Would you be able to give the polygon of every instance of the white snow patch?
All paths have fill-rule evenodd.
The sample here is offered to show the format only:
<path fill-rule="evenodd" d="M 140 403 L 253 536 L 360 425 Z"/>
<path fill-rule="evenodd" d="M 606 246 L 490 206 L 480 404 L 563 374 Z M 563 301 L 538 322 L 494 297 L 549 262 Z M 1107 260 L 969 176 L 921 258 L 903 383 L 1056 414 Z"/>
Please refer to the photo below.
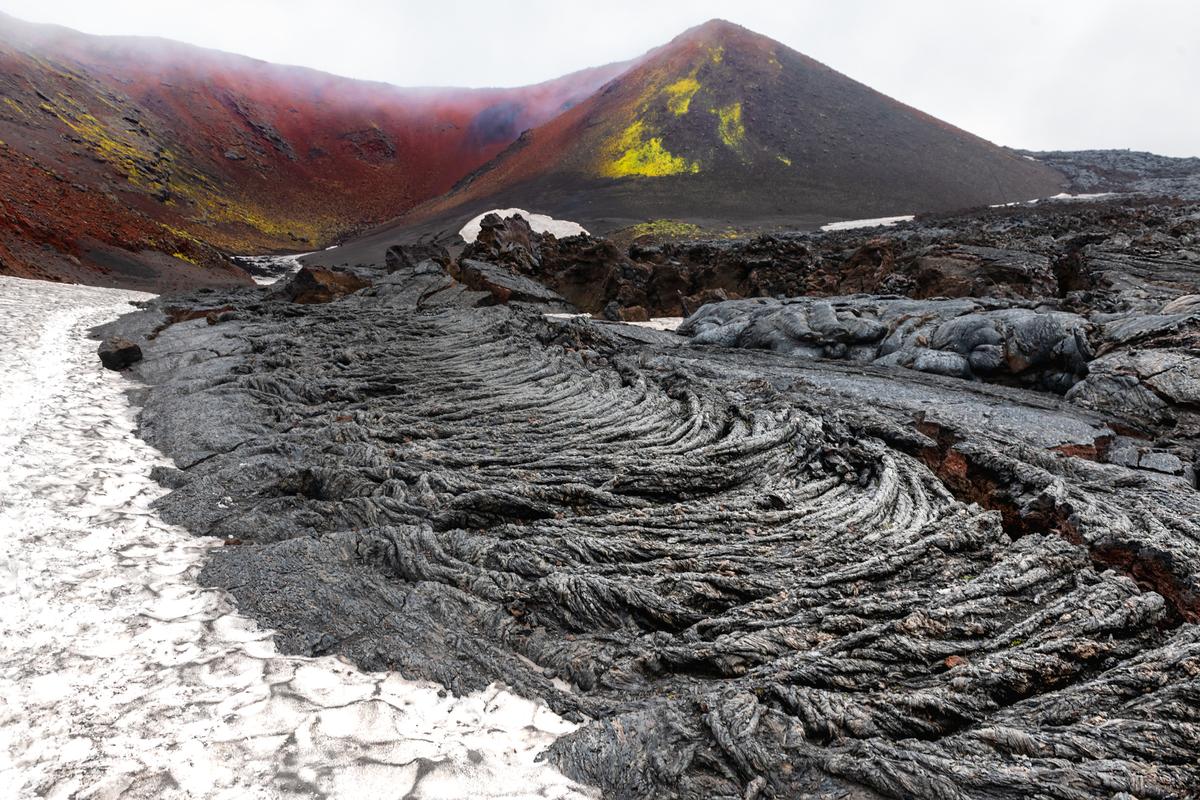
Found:
<path fill-rule="evenodd" d="M 636 321 L 623 323 L 626 324 L 649 328 L 662 331 L 675 331 L 683 321 L 684 317 L 659 317 L 644 321 Z"/>
<path fill-rule="evenodd" d="M 307 252 L 287 255 L 240 256 L 241 266 L 248 271 L 255 282 L 260 285 L 270 285 L 299 271 L 303 266 L 300 259 L 313 253 Z"/>
<path fill-rule="evenodd" d="M 481 230 L 481 222 L 484 217 L 492 213 L 498 214 L 502 218 L 508 218 L 514 216 L 521 216 L 527 221 L 533 231 L 543 233 L 548 233 L 558 238 L 589 233 L 576 222 L 555 219 L 547 215 L 532 213 L 520 208 L 509 208 L 507 209 L 493 209 L 478 215 L 465 224 L 458 234 L 469 244 L 476 240 Z"/>
<path fill-rule="evenodd" d="M 644 321 L 633 321 L 610 323 L 611 324 L 623 324 L 649 328 L 662 331 L 675 331 L 683 321 L 684 317 L 659 317 Z M 549 319 L 584 319 L 589 320 L 594 317 L 589 313 L 547 313 L 543 315 Z"/>
<path fill-rule="evenodd" d="M 594 796 L 534 757 L 573 726 L 544 707 L 497 686 L 465 697 L 439 696 L 440 687 L 387 673 L 363 673 L 333 656 L 315 659 L 279 655 L 268 632 L 236 613 L 228 594 L 199 587 L 195 580 L 209 549 L 222 544 L 164 523 L 150 504 L 165 492 L 147 474 L 165 459 L 136 436 L 134 411 L 125 396 L 127 380 L 101 367 L 86 330 L 129 310 L 127 303 L 147 294 L 0 277 L 0 337 L 23 344 L 0 352 L 0 553 L 0 797 L 179 798 L 408 797 L 571 798 Z"/>
<path fill-rule="evenodd" d="M 314 253 L 306 252 L 286 255 L 270 255 L 236 256 L 237 262 L 240 267 L 250 273 L 253 280 L 259 285 L 270 285 L 297 272 L 302 266 L 300 259 Z"/>
<path fill-rule="evenodd" d="M 1026 205 L 1035 205 L 1040 202 L 1069 200 L 1076 201 L 1088 201 L 1104 199 L 1110 197 L 1116 196 L 1118 193 L 1110 192 L 1102 192 L 1104 193 L 1078 194 L 1060 193 L 1053 196 L 1041 198 L 1036 198 L 1026 201 L 1016 201 L 990 205 L 989 208 L 1002 208 Z"/>
<path fill-rule="evenodd" d="M 1081 200 L 1085 201 L 1102 199 L 1115 196 L 1115 192 L 1103 192 L 1099 193 L 1086 193 L 1080 194 L 1060 193 L 1045 199 L 1049 200 Z"/>
<path fill-rule="evenodd" d="M 861 228 L 878 227 L 890 227 L 902 222 L 912 221 L 916 215 L 902 215 L 889 217 L 832 222 L 821 226 L 820 230 L 824 232 L 849 230 Z"/>

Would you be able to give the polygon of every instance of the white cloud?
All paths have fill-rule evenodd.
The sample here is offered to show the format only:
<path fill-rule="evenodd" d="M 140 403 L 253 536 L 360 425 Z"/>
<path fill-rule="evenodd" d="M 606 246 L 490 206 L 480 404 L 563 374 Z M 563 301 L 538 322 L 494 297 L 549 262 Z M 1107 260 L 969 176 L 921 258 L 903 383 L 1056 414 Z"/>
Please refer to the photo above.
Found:
<path fill-rule="evenodd" d="M 381 0 L 211 0 L 201 3 L 149 0 L 0 0 L 0 9 L 26 19 L 55 22 L 91 32 L 159 35 L 284 63 L 298 63 L 341 74 L 407 85 L 516 85 L 541 81 L 576 69 L 632 57 L 711 17 L 724 17 L 779 40 L 891 96 L 1001 144 L 1035 148 L 1131 147 L 1175 155 L 1200 155 L 1200 106 L 1193 101 L 1192 85 L 1200 72 L 1200 49 L 1193 40 L 1200 27 L 1200 4 L 1179 0 L 1142 0 L 1136 4 L 1114 0 L 1008 0 L 1002 4 L 950 0 L 783 2 L 761 0 L 661 2 L 610 0 L 602 4 L 531 0 L 516 4 L 455 0 L 392 2 Z"/>

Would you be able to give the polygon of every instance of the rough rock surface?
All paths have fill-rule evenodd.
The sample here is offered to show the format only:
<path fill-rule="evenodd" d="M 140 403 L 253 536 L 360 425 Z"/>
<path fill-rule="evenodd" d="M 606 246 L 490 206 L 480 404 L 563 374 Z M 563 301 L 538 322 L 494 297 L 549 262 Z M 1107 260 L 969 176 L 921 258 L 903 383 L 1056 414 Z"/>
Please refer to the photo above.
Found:
<path fill-rule="evenodd" d="M 680 326 L 678 333 L 692 337 L 695 343 L 766 349 L 791 355 L 844 359 L 862 363 L 909 367 L 923 372 L 1009 383 L 1026 383 L 1062 393 L 1083 378 L 1093 348 L 1088 339 L 1091 327 L 1080 315 L 1041 308 L 1016 307 L 1003 303 L 968 300 L 914 300 L 892 297 L 853 296 L 827 299 L 800 298 L 784 301 L 763 298 L 707 304 Z"/>
<path fill-rule="evenodd" d="M 604 238 L 588 236 L 556 237 L 533 232 L 521 217 L 488 217 L 479 238 L 462 252 L 462 258 L 500 264 L 546 285 L 582 310 L 599 314 L 611 303 L 620 308 L 640 305 L 652 316 L 686 316 L 713 300 L 761 297 L 838 296 L 863 293 L 925 299 L 970 297 L 1036 303 L 1053 300 L 1064 310 L 1126 311 L 1135 308 L 1154 314 L 1195 286 L 1200 264 L 1200 206 L 1181 202 L 1127 198 L 1113 201 L 1055 201 L 927 217 L 890 228 L 830 232 L 765 234 L 746 238 L 634 243 L 625 252 Z"/>
<path fill-rule="evenodd" d="M 104 367 L 111 370 L 121 371 L 142 359 L 143 355 L 140 346 L 122 337 L 111 337 L 106 339 L 99 345 L 97 353 Z"/>
<path fill-rule="evenodd" d="M 1054 168 L 1070 179 L 1072 192 L 1085 193 L 1110 192 L 1139 192 L 1156 196 L 1169 196 L 1200 200 L 1200 158 L 1177 158 L 1130 150 L 1092 150 L 1088 151 L 1026 151 L 1025 154 Z"/>
<path fill-rule="evenodd" d="M 327 303 L 337 298 L 357 291 L 370 285 L 369 282 L 354 274 L 347 272 L 339 272 L 322 268 L 304 266 L 298 271 L 293 278 L 285 283 L 281 290 L 291 302 L 304 304 Z"/>
<path fill-rule="evenodd" d="M 518 274 L 502 265 L 468 259 L 462 259 L 457 263 L 454 275 L 465 285 L 474 290 L 488 292 L 496 303 L 504 304 L 512 302 L 538 303 L 556 311 L 574 308 L 561 297 L 538 282 Z"/>
<path fill-rule="evenodd" d="M 678 328 L 697 344 L 766 349 L 795 356 L 839 359 L 1052 391 L 1080 406 L 1110 415 L 1122 437 L 1111 442 L 1113 462 L 1194 479 L 1200 428 L 1197 376 L 1200 362 L 1200 261 L 1200 206 L 1190 203 L 1125 199 L 1099 203 L 1051 203 L 913 223 L 906 230 L 857 245 L 834 287 L 853 286 L 858 265 L 876 265 L 861 285 L 871 291 L 890 290 L 905 294 L 729 300 L 703 306 Z M 965 271 L 916 272 L 897 282 L 897 263 L 925 264 L 934 238 L 937 252 L 987 254 L 993 290 L 981 295 L 973 290 L 956 299 L 927 297 L 930 285 L 946 286 L 945 276 Z M 821 237 L 819 249 L 828 252 L 835 246 Z M 1022 267 L 997 271 L 1001 263 Z"/>
<path fill-rule="evenodd" d="M 1195 796 L 1200 780 L 1200 497 L 1152 436 L 1190 441 L 1178 427 L 1136 432 L 1098 401 L 1087 406 L 1049 393 L 864 362 L 875 359 L 815 360 L 777 352 L 688 346 L 678 335 L 579 320 L 551 321 L 520 307 L 493 306 L 430 260 L 397 269 L 364 291 L 319 306 L 274 302 L 255 289 L 193 299 L 236 309 L 223 319 L 182 321 L 159 332 L 135 372 L 148 384 L 141 431 L 179 466 L 158 476 L 175 490 L 158 504 L 166 518 L 234 543 L 214 554 L 202 579 L 233 591 L 242 611 L 275 628 L 280 646 L 291 653 L 344 655 L 366 669 L 392 668 L 464 691 L 500 680 L 585 725 L 556 742 L 549 755 L 567 774 L 617 797 L 1048 798 Z M 1160 342 L 1187 329 L 1184 320 L 1149 326 L 1135 314 L 1112 320 L 979 301 L 862 300 L 768 303 L 822 346 L 873 347 L 904 301 L 972 311 L 937 314 L 972 348 L 926 348 L 968 360 L 997 336 L 1031 358 L 1026 369 L 1050 373 L 1076 363 L 1037 360 L 1088 325 L 1105 324 L 1104 341 Z M 1148 360 L 1133 379 L 1185 399 L 1193 389 L 1186 367 L 1168 377 Z M 161 325 L 158 305 L 122 324 Z"/>

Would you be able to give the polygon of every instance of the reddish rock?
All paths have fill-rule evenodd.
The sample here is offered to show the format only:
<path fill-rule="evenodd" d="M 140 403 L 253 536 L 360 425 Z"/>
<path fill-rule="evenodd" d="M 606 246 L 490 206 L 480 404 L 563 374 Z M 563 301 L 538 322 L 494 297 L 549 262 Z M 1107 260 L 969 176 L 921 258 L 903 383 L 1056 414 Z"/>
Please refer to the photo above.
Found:
<path fill-rule="evenodd" d="M 353 274 L 305 266 L 281 289 L 293 303 L 308 304 L 328 303 L 338 298 L 368 287 L 371 283 Z"/>
<path fill-rule="evenodd" d="M 646 309 L 641 306 L 636 305 L 623 308 L 620 312 L 620 316 L 623 321 L 628 322 L 645 322 L 650 320 L 650 316 Z"/>

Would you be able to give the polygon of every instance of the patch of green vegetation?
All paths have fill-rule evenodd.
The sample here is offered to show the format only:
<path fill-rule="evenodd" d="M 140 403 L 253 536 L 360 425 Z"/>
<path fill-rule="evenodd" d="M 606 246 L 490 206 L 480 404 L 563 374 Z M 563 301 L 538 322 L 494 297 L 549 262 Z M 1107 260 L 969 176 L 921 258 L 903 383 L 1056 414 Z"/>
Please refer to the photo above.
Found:
<path fill-rule="evenodd" d="M 734 239 L 745 237 L 745 232 L 729 227 L 719 229 L 705 228 L 700 225 L 680 220 L 666 219 L 656 219 L 645 221 L 613 233 L 614 241 L 619 241 L 625 244 L 647 236 L 657 241 L 667 240 Z"/>
<path fill-rule="evenodd" d="M 658 177 L 683 173 L 696 173 L 700 171 L 700 164 L 672 154 L 663 146 L 661 137 L 647 135 L 647 126 L 640 119 L 630 124 L 612 144 L 610 149 L 617 154 L 614 159 L 602 165 L 601 173 L 609 177 Z"/>
<path fill-rule="evenodd" d="M 692 99 L 701 86 L 694 74 L 666 86 L 663 91 L 667 96 L 667 108 L 678 117 L 688 113 Z"/>
<path fill-rule="evenodd" d="M 640 223 L 632 227 L 631 231 L 634 237 L 651 236 L 677 238 L 686 238 L 697 237 L 702 233 L 702 229 L 698 225 L 681 221 L 665 219 L 658 219 Z"/>
<path fill-rule="evenodd" d="M 742 106 L 740 102 L 736 102 L 712 111 L 719 116 L 718 132 L 723 142 L 732 149 L 739 149 L 744 142 L 746 133 L 742 118 Z"/>

